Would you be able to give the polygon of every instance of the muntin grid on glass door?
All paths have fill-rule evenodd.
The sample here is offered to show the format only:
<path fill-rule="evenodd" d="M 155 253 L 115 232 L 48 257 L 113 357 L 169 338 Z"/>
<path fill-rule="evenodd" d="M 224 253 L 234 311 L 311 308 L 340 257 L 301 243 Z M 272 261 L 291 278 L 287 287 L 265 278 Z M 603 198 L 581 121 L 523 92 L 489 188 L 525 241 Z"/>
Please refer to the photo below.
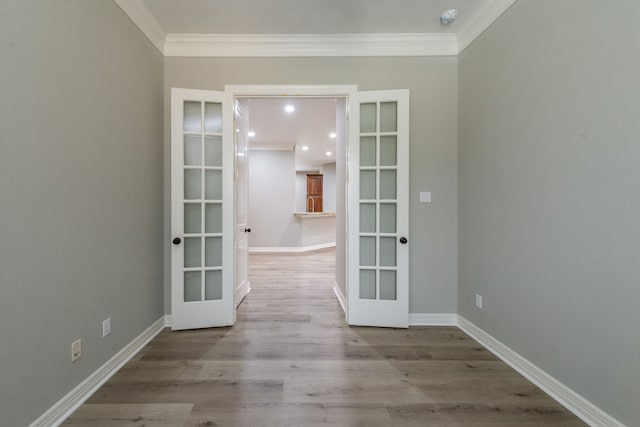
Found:
<path fill-rule="evenodd" d="M 222 299 L 222 180 L 222 104 L 212 102 L 184 101 L 183 149 L 184 159 L 183 165 L 184 176 L 184 302 L 196 302 Z"/>
<path fill-rule="evenodd" d="M 396 300 L 397 252 L 397 223 L 396 219 L 397 207 L 397 141 L 398 135 L 397 102 L 373 102 L 360 104 L 360 160 L 359 165 L 360 183 L 359 206 L 360 223 L 359 238 L 359 299 Z"/>

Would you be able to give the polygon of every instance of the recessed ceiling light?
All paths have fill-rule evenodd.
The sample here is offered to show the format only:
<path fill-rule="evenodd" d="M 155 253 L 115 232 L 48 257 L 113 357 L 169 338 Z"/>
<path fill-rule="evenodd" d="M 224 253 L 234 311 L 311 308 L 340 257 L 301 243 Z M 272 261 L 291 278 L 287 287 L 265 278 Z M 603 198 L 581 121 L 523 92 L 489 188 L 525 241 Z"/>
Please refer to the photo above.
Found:
<path fill-rule="evenodd" d="M 304 151 L 308 151 L 309 149 L 309 147 L 307 146 L 303 146 L 300 148 Z"/>
<path fill-rule="evenodd" d="M 295 107 L 291 105 L 287 105 L 285 108 L 285 110 L 287 113 L 291 113 L 295 111 Z"/>
<path fill-rule="evenodd" d="M 451 9 L 446 11 L 441 14 L 440 19 L 441 24 L 447 25 L 453 23 L 455 20 L 458 14 L 458 10 L 456 9 Z"/>
<path fill-rule="evenodd" d="M 326 154 L 327 156 L 331 156 L 332 154 L 332 152 L 331 151 L 327 151 Z"/>
<path fill-rule="evenodd" d="M 329 134 L 329 137 L 333 139 L 336 138 L 336 133 L 333 132 Z"/>
<path fill-rule="evenodd" d="M 249 131 L 248 134 L 249 137 L 255 137 L 255 132 L 251 131 Z"/>

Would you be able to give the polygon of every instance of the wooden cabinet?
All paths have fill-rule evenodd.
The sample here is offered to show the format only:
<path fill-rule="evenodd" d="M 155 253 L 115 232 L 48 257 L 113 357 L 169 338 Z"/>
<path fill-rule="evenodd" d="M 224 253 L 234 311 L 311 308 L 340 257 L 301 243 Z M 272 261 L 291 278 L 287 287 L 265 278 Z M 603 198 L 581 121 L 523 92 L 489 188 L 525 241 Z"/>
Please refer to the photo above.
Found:
<path fill-rule="evenodd" d="M 323 174 L 307 174 L 307 183 L 306 206 L 306 212 L 322 212 L 323 210 L 322 196 L 323 196 Z"/>

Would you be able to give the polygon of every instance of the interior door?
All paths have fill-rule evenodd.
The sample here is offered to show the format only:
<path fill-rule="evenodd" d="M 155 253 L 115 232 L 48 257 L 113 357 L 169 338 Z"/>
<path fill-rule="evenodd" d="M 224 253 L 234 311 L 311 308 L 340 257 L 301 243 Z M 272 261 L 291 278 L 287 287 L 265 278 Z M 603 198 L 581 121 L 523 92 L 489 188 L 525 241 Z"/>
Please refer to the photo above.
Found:
<path fill-rule="evenodd" d="M 409 90 L 393 90 L 389 91 L 359 92 L 350 97 L 348 176 L 349 202 L 348 227 L 348 324 L 355 325 L 393 327 L 408 327 L 408 235 L 409 109 Z"/>
<path fill-rule="evenodd" d="M 235 160 L 236 164 L 235 171 L 235 186 L 236 190 L 235 197 L 235 250 L 236 258 L 235 271 L 235 307 L 239 305 L 250 290 L 250 284 L 248 274 L 248 237 L 251 230 L 248 221 L 248 184 L 249 140 L 248 136 L 249 128 L 249 111 L 247 99 L 235 100 Z"/>
<path fill-rule="evenodd" d="M 224 92 L 203 91 L 173 88 L 171 112 L 172 138 L 171 146 L 172 166 L 172 234 L 171 239 L 172 285 L 171 289 L 172 311 L 171 325 L 174 330 L 230 325 L 234 323 L 235 311 L 233 278 L 234 274 L 233 251 L 234 246 L 233 197 L 233 168 L 234 162 L 233 129 L 233 105 Z"/>

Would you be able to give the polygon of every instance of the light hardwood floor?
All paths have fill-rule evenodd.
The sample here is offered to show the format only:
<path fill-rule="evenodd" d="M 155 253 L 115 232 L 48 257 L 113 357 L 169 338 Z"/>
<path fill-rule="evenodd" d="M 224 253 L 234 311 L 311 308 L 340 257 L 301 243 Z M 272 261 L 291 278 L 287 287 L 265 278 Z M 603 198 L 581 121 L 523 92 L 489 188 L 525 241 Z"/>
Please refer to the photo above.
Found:
<path fill-rule="evenodd" d="M 334 278 L 334 250 L 323 250 L 308 254 L 250 255 L 252 291 L 239 308 L 237 325 L 229 328 L 172 332 L 166 329 L 99 390 L 66 421 L 65 426 L 444 426 L 581 426 L 586 425 L 456 327 L 418 327 L 403 329 L 348 327 L 332 289 Z"/>

